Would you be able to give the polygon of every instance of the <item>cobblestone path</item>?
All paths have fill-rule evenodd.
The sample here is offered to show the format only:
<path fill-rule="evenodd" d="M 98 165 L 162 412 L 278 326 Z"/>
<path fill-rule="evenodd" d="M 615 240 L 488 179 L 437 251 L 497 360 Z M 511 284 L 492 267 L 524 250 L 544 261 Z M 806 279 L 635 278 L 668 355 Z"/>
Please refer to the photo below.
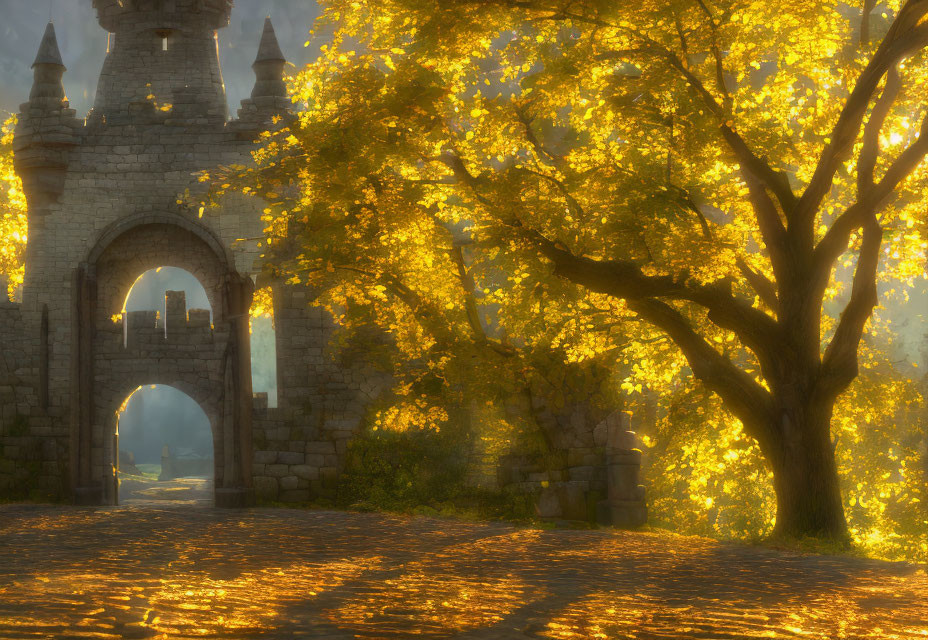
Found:
<path fill-rule="evenodd" d="M 293 510 L 224 511 L 206 507 L 164 507 L 150 504 L 115 508 L 0 506 L 0 638 L 372 638 L 569 639 L 616 638 L 923 638 L 928 636 L 928 577 L 910 566 L 839 557 L 805 556 L 667 535 L 603 531 L 542 531 L 508 526 L 383 515 Z"/>

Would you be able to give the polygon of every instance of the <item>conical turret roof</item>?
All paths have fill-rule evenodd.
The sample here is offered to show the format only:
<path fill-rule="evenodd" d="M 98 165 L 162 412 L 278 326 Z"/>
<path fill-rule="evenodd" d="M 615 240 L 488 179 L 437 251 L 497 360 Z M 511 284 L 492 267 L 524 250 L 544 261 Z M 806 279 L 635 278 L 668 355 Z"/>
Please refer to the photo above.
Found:
<path fill-rule="evenodd" d="M 55 30 L 53 25 L 50 21 L 47 26 L 42 40 L 35 60 L 32 66 L 43 64 L 55 65 L 64 67 L 59 49 Z"/>
<path fill-rule="evenodd" d="M 270 17 L 266 17 L 262 37 L 255 63 L 271 61 L 286 61 L 278 42 Z"/>

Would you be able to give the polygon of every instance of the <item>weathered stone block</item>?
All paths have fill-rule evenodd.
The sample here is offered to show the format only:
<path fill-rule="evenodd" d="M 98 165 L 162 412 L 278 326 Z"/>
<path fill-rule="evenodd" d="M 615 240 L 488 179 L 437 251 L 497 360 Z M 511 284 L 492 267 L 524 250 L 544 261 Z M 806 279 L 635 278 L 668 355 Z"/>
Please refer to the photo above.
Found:
<path fill-rule="evenodd" d="M 292 465 L 300 465 L 307 461 L 305 459 L 305 454 L 300 452 L 284 451 L 279 451 L 277 457 L 277 462 L 281 464 Z"/>
<path fill-rule="evenodd" d="M 287 476 L 289 473 L 289 465 L 283 464 L 274 464 L 272 465 L 267 465 L 265 470 L 266 470 L 267 475 L 276 478 L 281 478 Z"/>
<path fill-rule="evenodd" d="M 326 457 L 320 454 L 305 454 L 305 464 L 315 467 L 321 467 L 325 466 Z"/>
<path fill-rule="evenodd" d="M 632 501 L 616 503 L 610 500 L 609 504 L 610 522 L 614 527 L 631 529 L 641 527 L 647 523 L 647 508 L 643 503 Z"/>
<path fill-rule="evenodd" d="M 291 467 L 291 471 L 296 477 L 308 480 L 314 480 L 320 478 L 319 470 L 317 467 L 306 465 L 297 465 Z"/>
<path fill-rule="evenodd" d="M 611 452 L 607 455 L 607 464 L 611 466 L 614 465 L 623 465 L 636 466 L 640 467 L 642 455 L 641 451 L 637 450 L 621 450 L 617 451 Z"/>
<path fill-rule="evenodd" d="M 607 471 L 608 493 L 610 501 L 623 501 L 634 500 L 637 493 L 637 488 L 639 485 L 639 478 L 640 470 L 638 466 L 630 465 L 610 465 Z"/>
<path fill-rule="evenodd" d="M 537 516 L 541 518 L 560 518 L 563 514 L 561 501 L 559 497 L 556 488 L 550 487 L 543 489 L 537 496 L 535 505 Z"/>
<path fill-rule="evenodd" d="M 305 450 L 306 454 L 335 454 L 336 451 L 334 442 L 307 442 Z"/>
<path fill-rule="evenodd" d="M 253 460 L 255 464 L 273 464 L 277 462 L 277 451 L 266 451 L 260 450 L 254 452 Z"/>
<path fill-rule="evenodd" d="M 572 481 L 584 481 L 589 482 L 593 480 L 595 473 L 595 467 L 591 466 L 579 466 L 577 467 L 571 467 L 568 471 L 569 479 Z"/>
<path fill-rule="evenodd" d="M 559 483 L 557 487 L 561 505 L 562 517 L 568 520 L 573 520 L 580 521 L 587 520 L 588 516 L 587 494 L 589 489 L 589 483 L 581 481 L 570 481 Z"/>

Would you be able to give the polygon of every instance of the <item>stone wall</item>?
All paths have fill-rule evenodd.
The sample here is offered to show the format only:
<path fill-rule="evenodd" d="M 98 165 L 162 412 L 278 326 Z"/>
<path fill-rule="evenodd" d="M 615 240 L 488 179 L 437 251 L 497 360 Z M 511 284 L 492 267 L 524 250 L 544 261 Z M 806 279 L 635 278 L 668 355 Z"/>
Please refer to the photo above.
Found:
<path fill-rule="evenodd" d="M 390 383 L 390 378 L 372 367 L 363 356 L 353 362 L 336 359 L 329 346 L 335 326 L 327 311 L 311 305 L 311 291 L 277 283 L 274 287 L 274 299 L 278 365 L 278 408 L 256 407 L 254 428 L 255 448 L 254 471 L 256 496 L 261 500 L 288 502 L 331 496 L 336 490 L 343 457 L 349 440 L 357 433 L 368 407 Z"/>
<path fill-rule="evenodd" d="M 48 418 L 43 410 L 35 387 L 31 384 L 38 372 L 33 369 L 33 344 L 24 338 L 21 306 L 10 301 L 6 294 L 6 279 L 0 278 L 0 368 L 0 497 L 46 499 L 60 496 L 64 485 L 62 478 L 67 472 L 67 450 L 57 441 L 48 437 L 52 433 Z"/>
<path fill-rule="evenodd" d="M 641 446 L 636 435 L 631 429 L 631 415 L 617 410 L 597 424 L 581 421 L 581 416 L 588 417 L 585 410 L 570 412 L 572 427 L 559 430 L 559 437 L 549 444 L 547 455 L 509 454 L 500 460 L 498 471 L 498 485 L 504 489 L 534 496 L 537 515 L 543 519 L 588 521 L 625 527 L 643 526 L 647 518 L 644 486 L 640 484 Z"/>

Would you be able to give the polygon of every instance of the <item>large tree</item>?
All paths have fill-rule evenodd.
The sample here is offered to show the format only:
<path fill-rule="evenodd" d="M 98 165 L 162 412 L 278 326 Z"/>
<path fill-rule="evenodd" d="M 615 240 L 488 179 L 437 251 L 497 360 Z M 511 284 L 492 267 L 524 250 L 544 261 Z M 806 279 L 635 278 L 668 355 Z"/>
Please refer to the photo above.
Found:
<path fill-rule="evenodd" d="M 758 444 L 774 474 L 778 532 L 795 536 L 848 537 L 830 430 L 834 405 L 858 374 L 858 348 L 876 303 L 879 274 L 908 276 L 925 255 L 922 237 L 928 136 L 924 136 L 928 0 L 850 6 L 825 0 L 775 2 L 683 0 L 626 3 L 583 0 L 332 0 L 324 17 L 336 34 L 321 58 L 296 78 L 296 100 L 304 106 L 298 123 L 282 134 L 267 137 L 247 188 L 268 198 L 269 250 L 298 278 L 348 266 L 327 259 L 336 238 L 362 253 L 395 251 L 391 270 L 374 271 L 375 290 L 410 296 L 391 279 L 396 275 L 412 293 L 441 300 L 449 271 L 417 264 L 416 244 L 439 242 L 469 293 L 448 298 L 447 306 L 473 320 L 475 301 L 509 332 L 527 343 L 555 330 L 558 343 L 580 359 L 618 353 L 633 326 L 638 339 L 621 352 L 639 360 L 639 377 L 667 378 L 682 364 L 720 399 Z M 435 240 L 436 229 L 460 236 Z"/>

